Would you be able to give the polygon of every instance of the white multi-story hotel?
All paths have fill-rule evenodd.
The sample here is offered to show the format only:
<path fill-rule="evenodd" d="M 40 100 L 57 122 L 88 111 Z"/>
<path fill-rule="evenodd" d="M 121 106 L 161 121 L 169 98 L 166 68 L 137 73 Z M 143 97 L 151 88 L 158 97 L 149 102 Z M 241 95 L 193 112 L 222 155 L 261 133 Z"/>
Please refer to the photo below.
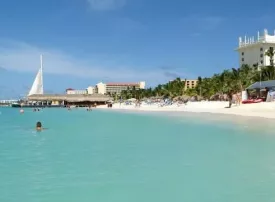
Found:
<path fill-rule="evenodd" d="M 258 64 L 260 66 L 266 66 L 270 65 L 270 59 L 269 57 L 265 55 L 266 51 L 271 47 L 275 50 L 275 30 L 273 34 L 274 35 L 269 35 L 267 29 L 264 29 L 263 35 L 259 31 L 257 37 L 249 37 L 245 36 L 244 38 L 240 37 L 239 38 L 239 46 L 236 50 L 239 54 L 239 63 L 241 67 L 244 64 L 251 65 L 249 66 L 254 66 Z"/>
<path fill-rule="evenodd" d="M 82 90 L 84 89 L 78 90 L 80 89 L 76 90 L 71 88 L 66 89 L 66 94 L 72 94 L 76 95 L 79 94 L 77 95 L 82 94 L 80 95 L 89 94 L 93 94 L 97 93 L 95 91 L 95 87 L 91 86 L 87 87 L 89 88 Z"/>
<path fill-rule="evenodd" d="M 107 94 L 111 94 L 111 95 L 115 94 L 119 94 L 124 90 L 133 90 L 133 89 L 137 90 L 141 89 L 145 89 L 145 83 L 143 80 L 142 82 L 134 83 L 103 83 L 101 82 L 97 84 L 96 85 L 95 87 L 91 86 L 84 90 L 77 90 L 70 88 L 66 89 L 66 94 Z"/>
<path fill-rule="evenodd" d="M 95 90 L 96 88 L 95 92 L 99 94 L 120 94 L 122 91 L 130 89 L 128 90 L 136 89 L 134 90 L 145 89 L 145 83 L 143 80 L 142 82 L 134 83 L 102 83 L 102 82 L 97 84 Z"/>
<path fill-rule="evenodd" d="M 73 95 L 79 94 L 83 94 L 81 95 L 86 94 L 88 94 L 87 90 L 77 90 L 69 88 L 70 89 L 66 89 L 66 94 L 75 94 Z"/>

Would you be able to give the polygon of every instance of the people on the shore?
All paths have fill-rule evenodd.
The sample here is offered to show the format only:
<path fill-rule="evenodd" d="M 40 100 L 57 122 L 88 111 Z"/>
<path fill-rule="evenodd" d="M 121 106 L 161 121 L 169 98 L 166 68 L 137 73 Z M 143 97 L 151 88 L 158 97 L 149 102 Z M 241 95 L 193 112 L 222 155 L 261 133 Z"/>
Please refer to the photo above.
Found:
<path fill-rule="evenodd" d="M 269 102 L 271 101 L 271 97 L 269 93 L 270 89 L 266 87 L 265 88 L 264 101 Z"/>
<path fill-rule="evenodd" d="M 240 105 L 241 103 L 241 93 L 237 92 L 236 95 L 236 105 Z"/>
<path fill-rule="evenodd" d="M 233 90 L 230 90 L 228 96 L 229 104 L 229 108 L 231 108 L 233 99 Z"/>

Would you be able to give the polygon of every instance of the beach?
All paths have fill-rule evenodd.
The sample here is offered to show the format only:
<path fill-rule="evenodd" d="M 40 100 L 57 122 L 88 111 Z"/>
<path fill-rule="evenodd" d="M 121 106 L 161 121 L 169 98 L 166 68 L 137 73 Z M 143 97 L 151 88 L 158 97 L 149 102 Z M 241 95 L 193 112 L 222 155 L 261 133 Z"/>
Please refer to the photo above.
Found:
<path fill-rule="evenodd" d="M 218 101 L 203 101 L 201 102 L 188 102 L 185 106 L 184 104 L 180 105 L 174 104 L 168 106 L 164 106 L 160 107 L 159 105 L 155 104 L 150 105 L 142 103 L 140 107 L 136 107 L 135 104 L 129 105 L 122 104 L 118 103 L 113 104 L 112 109 L 119 110 L 144 111 L 153 112 L 183 112 L 204 113 L 219 114 L 228 115 L 232 115 L 252 117 L 257 117 L 264 118 L 275 119 L 275 102 L 266 102 L 250 104 L 241 104 L 239 105 L 233 104 L 231 108 L 228 108 L 228 102 Z M 107 104 L 106 106 L 99 106 L 99 108 L 107 108 Z"/>

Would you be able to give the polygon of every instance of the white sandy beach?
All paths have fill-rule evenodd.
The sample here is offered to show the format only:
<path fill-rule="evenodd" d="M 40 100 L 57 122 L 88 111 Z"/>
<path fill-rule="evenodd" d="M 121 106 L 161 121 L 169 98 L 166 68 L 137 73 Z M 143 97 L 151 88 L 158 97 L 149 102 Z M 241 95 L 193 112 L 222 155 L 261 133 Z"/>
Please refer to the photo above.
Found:
<path fill-rule="evenodd" d="M 139 107 L 135 107 L 135 105 L 129 105 L 121 104 L 121 105 L 117 103 L 113 105 L 112 109 L 121 110 L 141 111 L 164 112 L 185 112 L 206 113 L 221 114 L 245 116 L 251 117 L 255 117 L 270 118 L 275 119 L 275 102 L 268 102 L 249 104 L 242 104 L 238 106 L 233 104 L 231 108 L 225 108 L 228 106 L 228 102 L 212 101 L 205 101 L 201 102 L 188 102 L 187 105 L 183 105 L 179 106 L 175 104 L 168 106 L 160 107 L 157 105 L 151 105 L 143 104 Z M 100 108 L 107 108 L 107 104 L 106 106 L 100 106 Z"/>

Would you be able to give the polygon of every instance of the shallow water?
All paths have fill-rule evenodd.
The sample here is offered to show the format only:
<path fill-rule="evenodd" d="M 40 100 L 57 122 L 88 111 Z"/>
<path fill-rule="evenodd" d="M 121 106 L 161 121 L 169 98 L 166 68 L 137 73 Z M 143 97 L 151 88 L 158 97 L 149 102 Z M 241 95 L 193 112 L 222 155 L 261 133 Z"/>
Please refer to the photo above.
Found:
<path fill-rule="evenodd" d="M 9 202 L 73 202 L 77 201 L 86 202 L 94 201 L 101 202 L 148 202 L 165 202 L 169 201 L 178 202 L 186 201 L 199 202 L 227 201 L 241 202 L 246 201 L 252 202 L 261 201 L 270 202 L 275 200 L 275 136 L 271 130 L 263 125 L 254 129 L 244 127 L 234 121 L 209 119 L 197 115 L 179 116 L 170 116 L 166 114 L 126 113 L 104 110 L 95 110 L 90 112 L 80 109 L 69 111 L 62 109 L 45 109 L 40 112 L 33 112 L 27 109 L 23 115 L 19 114 L 18 109 L 0 108 L 0 202 Z M 49 129 L 42 132 L 35 132 L 34 128 L 36 121 L 41 121 L 43 125 Z"/>

